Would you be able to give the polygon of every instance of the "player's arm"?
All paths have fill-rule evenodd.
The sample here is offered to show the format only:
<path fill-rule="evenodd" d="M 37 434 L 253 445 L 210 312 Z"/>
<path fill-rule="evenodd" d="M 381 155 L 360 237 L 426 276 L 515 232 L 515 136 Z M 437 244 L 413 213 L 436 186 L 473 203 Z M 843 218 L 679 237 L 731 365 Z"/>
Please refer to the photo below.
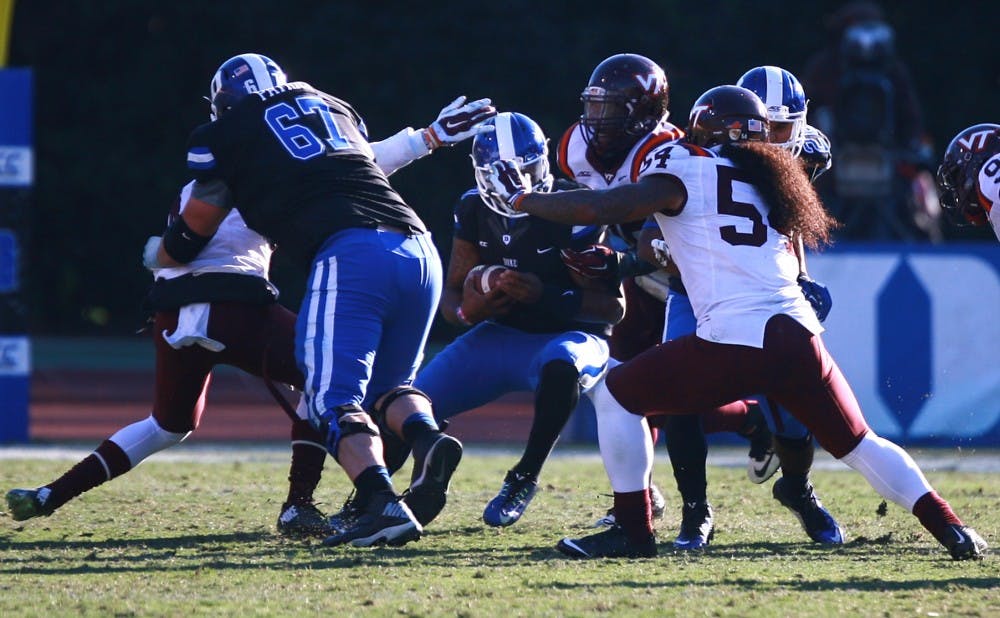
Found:
<path fill-rule="evenodd" d="M 191 195 L 179 216 L 174 219 L 165 232 L 156 255 L 156 259 L 160 266 L 175 266 L 192 261 L 211 239 L 228 213 L 231 196 L 227 187 L 219 180 L 208 182 L 195 182 Z"/>
<path fill-rule="evenodd" d="M 514 301 L 499 289 L 492 290 L 486 294 L 480 293 L 473 287 L 468 275 L 471 270 L 481 262 L 477 246 L 472 242 L 454 236 L 445 284 L 439 309 L 445 320 L 453 324 L 469 326 L 503 313 L 508 310 Z"/>
<path fill-rule="evenodd" d="M 409 127 L 382 141 L 370 143 L 378 165 L 387 176 L 416 160 L 426 156 L 441 146 L 452 146 L 472 137 L 481 132 L 494 130 L 492 126 L 482 126 L 483 122 L 497 113 L 490 100 L 486 98 L 466 103 L 464 94 L 442 109 L 436 120 L 423 129 L 417 131 Z"/>
<path fill-rule="evenodd" d="M 566 224 L 603 225 L 644 219 L 657 212 L 674 212 L 683 207 L 687 198 L 687 192 L 680 180 L 670 174 L 653 174 L 642 177 L 638 182 L 605 190 L 579 190 L 548 193 L 530 192 L 530 183 L 520 171 L 515 163 L 510 161 L 500 161 L 494 164 L 494 171 L 490 179 L 494 191 L 503 198 L 514 212 L 527 212 L 545 219 Z"/>

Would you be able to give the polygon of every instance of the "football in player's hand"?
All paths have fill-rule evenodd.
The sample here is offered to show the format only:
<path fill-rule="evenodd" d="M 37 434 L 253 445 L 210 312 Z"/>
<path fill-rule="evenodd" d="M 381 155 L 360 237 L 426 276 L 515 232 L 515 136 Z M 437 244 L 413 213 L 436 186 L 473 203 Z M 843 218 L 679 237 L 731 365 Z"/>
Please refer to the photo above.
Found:
<path fill-rule="evenodd" d="M 478 265 L 470 270 L 467 276 L 474 290 L 482 294 L 486 294 L 497 287 L 501 273 L 508 269 L 499 265 Z"/>

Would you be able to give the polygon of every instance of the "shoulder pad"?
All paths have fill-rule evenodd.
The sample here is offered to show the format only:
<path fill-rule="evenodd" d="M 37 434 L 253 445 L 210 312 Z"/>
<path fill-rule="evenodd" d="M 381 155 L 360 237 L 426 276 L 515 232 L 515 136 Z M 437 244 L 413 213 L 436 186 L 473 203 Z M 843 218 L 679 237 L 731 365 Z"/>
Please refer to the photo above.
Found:
<path fill-rule="evenodd" d="M 579 123 L 577 122 L 570 126 L 564 133 L 559 142 L 557 150 L 557 164 L 560 170 L 569 178 L 574 179 L 575 175 L 569 167 L 567 160 L 569 143 L 573 133 L 577 130 Z"/>
<path fill-rule="evenodd" d="M 681 141 L 663 140 L 651 145 L 651 147 L 643 149 L 634 159 L 631 174 L 631 182 L 637 182 L 644 173 L 671 173 L 668 168 L 667 161 L 678 162 L 695 158 L 717 158 L 716 154 L 710 150 Z M 640 159 L 639 154 L 643 155 Z"/>

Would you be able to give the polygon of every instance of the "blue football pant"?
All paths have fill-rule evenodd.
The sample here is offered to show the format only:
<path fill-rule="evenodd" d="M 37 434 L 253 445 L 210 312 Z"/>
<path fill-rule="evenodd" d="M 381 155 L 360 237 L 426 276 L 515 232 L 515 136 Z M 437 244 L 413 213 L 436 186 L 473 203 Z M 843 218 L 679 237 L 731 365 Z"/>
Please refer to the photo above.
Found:
<path fill-rule="evenodd" d="M 333 234 L 316 255 L 296 324 L 296 356 L 305 377 L 304 395 L 311 419 L 315 425 L 322 419 L 335 422 L 329 415 L 340 405 L 355 404 L 367 409 L 382 394 L 394 387 L 411 383 L 422 361 L 424 348 L 441 293 L 443 277 L 441 263 L 429 233 L 410 237 L 398 232 L 376 229 L 352 228 Z"/>

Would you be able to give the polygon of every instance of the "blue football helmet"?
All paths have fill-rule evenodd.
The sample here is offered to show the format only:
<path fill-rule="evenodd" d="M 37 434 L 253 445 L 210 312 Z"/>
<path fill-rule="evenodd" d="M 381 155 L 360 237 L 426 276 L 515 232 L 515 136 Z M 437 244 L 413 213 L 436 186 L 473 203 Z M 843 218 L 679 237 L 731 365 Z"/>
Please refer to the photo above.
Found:
<path fill-rule="evenodd" d="M 235 104 L 249 94 L 285 84 L 288 80 L 281 68 L 271 59 L 263 55 L 252 53 L 245 53 L 233 57 L 223 63 L 215 73 L 211 82 L 209 100 L 211 107 L 210 118 L 214 121 Z"/>
<path fill-rule="evenodd" d="M 807 101 L 803 88 L 798 80 L 792 73 L 779 67 L 771 66 L 760 66 L 749 70 L 738 80 L 736 85 L 749 89 L 759 96 L 766 106 L 770 125 L 771 142 L 786 149 L 794 156 L 798 156 L 804 144 L 807 109 Z"/>
<path fill-rule="evenodd" d="M 518 218 L 529 214 L 525 213 L 513 214 L 498 196 L 494 195 L 487 180 L 491 164 L 502 159 L 517 161 L 521 171 L 529 176 L 533 190 L 537 192 L 551 192 L 554 180 L 550 170 L 547 139 L 538 124 L 525 115 L 514 112 L 502 112 L 484 122 L 485 126 L 493 125 L 495 130 L 477 134 L 473 141 L 471 155 L 479 194 L 485 204 L 493 211 L 510 218 Z"/>

